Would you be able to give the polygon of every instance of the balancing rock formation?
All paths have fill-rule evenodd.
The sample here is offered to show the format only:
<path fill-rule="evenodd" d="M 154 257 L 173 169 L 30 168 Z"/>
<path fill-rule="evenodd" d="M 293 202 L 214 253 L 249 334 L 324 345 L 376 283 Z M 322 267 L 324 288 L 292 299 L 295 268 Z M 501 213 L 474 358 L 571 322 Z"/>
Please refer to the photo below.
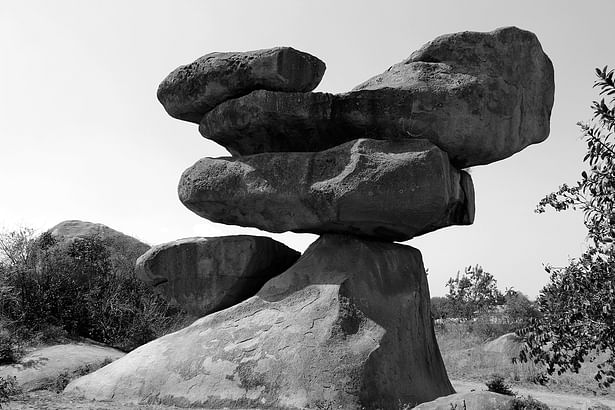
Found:
<path fill-rule="evenodd" d="M 501 160 L 547 137 L 554 90 L 552 65 L 533 33 L 510 27 L 487 33 L 466 32 L 442 36 L 422 47 L 406 60 L 344 94 L 312 93 L 324 73 L 324 62 L 289 47 L 238 53 L 212 53 L 174 71 L 161 84 L 157 95 L 170 116 L 198 123 L 201 134 L 224 145 L 234 156 L 223 158 L 203 158 L 183 173 L 178 188 L 180 200 L 193 212 L 212 221 L 255 227 L 272 232 L 313 232 L 321 235 L 296 262 L 297 254 L 272 240 L 254 237 L 193 238 L 157 246 L 141 257 L 137 263 L 141 277 L 164 294 L 202 317 L 189 327 L 146 344 L 105 368 L 72 382 L 64 391 L 93 399 L 172 404 L 186 407 L 300 409 L 312 408 L 389 409 L 426 402 L 454 392 L 446 373 L 433 331 L 428 286 L 420 252 L 412 247 L 393 243 L 451 225 L 471 225 L 474 217 L 474 192 L 471 177 L 460 168 Z"/>

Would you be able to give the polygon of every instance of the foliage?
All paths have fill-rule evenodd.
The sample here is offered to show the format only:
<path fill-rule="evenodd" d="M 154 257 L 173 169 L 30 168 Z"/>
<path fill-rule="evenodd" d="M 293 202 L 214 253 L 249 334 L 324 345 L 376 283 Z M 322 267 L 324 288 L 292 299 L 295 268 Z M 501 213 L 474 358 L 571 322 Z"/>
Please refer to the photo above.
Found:
<path fill-rule="evenodd" d="M 503 303 L 504 299 L 502 294 L 497 288 L 497 282 L 491 273 L 484 271 L 481 266 L 477 265 L 473 267 L 467 267 L 462 275 L 458 272 L 456 278 L 450 278 L 446 285 L 449 290 L 446 296 L 449 302 L 448 306 L 451 312 L 455 312 L 456 316 L 461 318 L 470 319 L 478 314 L 486 312 L 495 306 Z"/>
<path fill-rule="evenodd" d="M 537 213 L 544 212 L 546 207 L 551 207 L 558 211 L 569 209 L 583 210 L 589 239 L 588 250 L 564 268 L 546 268 L 550 275 L 550 281 L 541 292 L 538 299 L 538 308 L 543 316 L 521 332 L 526 341 L 526 347 L 520 356 L 521 360 L 533 359 L 537 363 L 546 363 L 549 374 L 571 371 L 577 372 L 585 359 L 594 360 L 599 353 L 608 353 L 608 358 L 600 364 L 595 379 L 601 387 L 607 387 L 615 381 L 615 354 L 612 349 L 615 344 L 615 256 L 614 242 L 615 236 L 615 93 L 614 70 L 596 69 L 597 79 L 594 86 L 599 88 L 602 99 L 592 103 L 593 117 L 588 123 L 578 123 L 587 144 L 587 152 L 583 160 L 589 168 L 582 172 L 580 180 L 574 185 L 562 185 L 559 190 L 546 196 L 537 206 Z"/>
<path fill-rule="evenodd" d="M 549 410 L 549 407 L 545 404 L 529 396 L 525 397 L 516 397 L 512 400 L 511 405 L 511 410 Z"/>
<path fill-rule="evenodd" d="M 505 301 L 504 306 L 504 311 L 503 313 L 508 323 L 513 324 L 515 329 L 523 328 L 530 324 L 532 320 L 537 318 L 541 315 L 535 304 L 528 299 L 524 294 L 511 288 L 507 290 L 504 296 Z"/>
<path fill-rule="evenodd" d="M 11 397 L 21 393 L 21 389 L 19 387 L 15 376 L 10 376 L 4 377 L 0 376 L 0 403 L 8 402 Z"/>
<path fill-rule="evenodd" d="M 109 249 L 104 240 L 97 236 L 84 237 L 58 243 L 48 232 L 36 237 L 32 230 L 22 230 L 0 234 L 0 288 L 11 289 L 12 300 L 8 302 L 0 301 L 0 318 L 9 323 L 15 334 L 32 337 L 42 333 L 41 339 L 54 336 L 86 337 L 125 350 L 131 350 L 163 334 L 179 319 L 184 316 L 180 309 L 171 305 L 149 289 L 135 276 L 132 269 L 134 259 L 130 265 L 113 263 Z"/>
<path fill-rule="evenodd" d="M 20 345 L 18 340 L 12 335 L 8 331 L 0 329 L 0 365 L 10 364 L 15 363 L 20 359 L 23 354 L 23 350 Z"/>
<path fill-rule="evenodd" d="M 447 319 L 452 314 L 452 310 L 450 307 L 449 299 L 445 297 L 432 297 L 430 301 L 431 311 L 431 315 L 433 319 Z"/>
<path fill-rule="evenodd" d="M 85 364 L 72 371 L 65 371 L 60 373 L 53 381 L 51 386 L 49 386 L 49 390 L 55 391 L 57 393 L 61 393 L 71 381 L 82 376 L 89 374 L 105 366 L 113 361 L 109 358 L 107 358 L 100 363 L 94 364 Z"/>
<path fill-rule="evenodd" d="M 485 383 L 487 387 L 488 391 L 496 393 L 505 395 L 514 396 L 515 394 L 511 389 L 510 385 L 505 382 L 503 377 L 499 375 L 493 375 L 491 379 Z"/>

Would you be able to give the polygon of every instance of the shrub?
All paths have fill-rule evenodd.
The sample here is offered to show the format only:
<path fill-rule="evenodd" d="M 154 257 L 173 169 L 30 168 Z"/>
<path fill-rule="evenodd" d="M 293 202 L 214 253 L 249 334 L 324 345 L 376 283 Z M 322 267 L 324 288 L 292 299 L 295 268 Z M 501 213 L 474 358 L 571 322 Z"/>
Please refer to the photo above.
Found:
<path fill-rule="evenodd" d="M 0 330 L 0 365 L 16 363 L 21 357 L 23 353 L 23 350 L 18 342 L 10 333 L 5 330 Z"/>
<path fill-rule="evenodd" d="M 549 407 L 545 404 L 541 402 L 536 400 L 530 396 L 525 397 L 518 397 L 514 398 L 511 404 L 511 410 L 549 410 Z"/>
<path fill-rule="evenodd" d="M 98 364 L 86 364 L 78 368 L 71 372 L 67 371 L 60 373 L 53 382 L 49 389 L 57 393 L 61 393 L 71 381 L 82 376 L 89 374 L 105 366 L 113 361 L 109 358 L 107 358 Z"/>
<path fill-rule="evenodd" d="M 14 301 L 0 305 L 0 319 L 4 318 L 12 324 L 14 334 L 21 335 L 24 339 L 45 342 L 58 341 L 67 337 L 86 337 L 128 351 L 166 333 L 174 324 L 181 321 L 185 313 L 156 294 L 136 277 L 126 261 L 120 266 L 111 262 L 110 251 L 101 238 L 96 236 L 75 239 L 69 242 L 56 243 L 51 234 L 45 233 L 38 238 L 30 237 L 26 240 L 22 235 L 0 234 L 0 271 L 0 285 L 13 290 Z"/>
<path fill-rule="evenodd" d="M 510 385 L 505 382 L 503 377 L 499 375 L 493 375 L 491 380 L 489 380 L 486 384 L 488 391 L 505 395 L 514 396 L 515 394 L 511 389 Z"/>
<path fill-rule="evenodd" d="M 15 376 L 8 376 L 5 378 L 0 375 L 0 403 L 8 402 L 11 397 L 21 393 L 21 389 L 19 387 Z"/>

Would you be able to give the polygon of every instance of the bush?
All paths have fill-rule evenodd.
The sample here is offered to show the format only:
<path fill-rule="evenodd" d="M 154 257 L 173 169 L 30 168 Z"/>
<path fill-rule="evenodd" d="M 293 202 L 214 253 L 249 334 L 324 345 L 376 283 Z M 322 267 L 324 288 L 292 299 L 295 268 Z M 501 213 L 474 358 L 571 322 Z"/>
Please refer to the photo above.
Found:
<path fill-rule="evenodd" d="M 8 402 L 11 397 L 21 393 L 21 389 L 18 386 L 17 381 L 15 376 L 8 376 L 5 378 L 0 376 L 0 403 Z"/>
<path fill-rule="evenodd" d="M 486 384 L 488 391 L 505 395 L 514 396 L 516 395 L 511 389 L 510 385 L 505 382 L 503 377 L 499 375 L 493 375 L 491 380 L 489 380 Z"/>
<path fill-rule="evenodd" d="M 511 410 L 549 410 L 549 407 L 545 404 L 541 402 L 536 400 L 530 396 L 526 397 L 518 397 L 514 398 L 511 404 Z"/>
<path fill-rule="evenodd" d="M 120 266 L 111 262 L 110 253 L 104 241 L 97 236 L 77 238 L 67 243 L 57 243 L 50 234 L 46 233 L 37 238 L 33 236 L 24 240 L 23 235 L 0 234 L 0 287 L 13 289 L 11 303 L 0 303 L 0 317 L 12 324 L 10 329 L 14 335 L 19 335 L 25 339 L 46 342 L 60 341 L 68 336 L 89 338 L 128 351 L 164 334 L 186 315 L 182 310 L 170 304 L 140 281 L 125 262 Z"/>
<path fill-rule="evenodd" d="M 16 339 L 10 333 L 5 330 L 0 330 L 0 365 L 10 364 L 18 362 L 22 355 L 23 351 L 20 345 Z"/>

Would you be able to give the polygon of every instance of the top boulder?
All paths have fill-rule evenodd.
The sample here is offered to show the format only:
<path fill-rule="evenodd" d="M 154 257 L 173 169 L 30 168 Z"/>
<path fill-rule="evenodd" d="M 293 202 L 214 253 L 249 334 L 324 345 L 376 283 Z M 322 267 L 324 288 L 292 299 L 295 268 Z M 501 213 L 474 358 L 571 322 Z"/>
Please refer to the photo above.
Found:
<path fill-rule="evenodd" d="M 322 61 L 311 55 L 286 46 L 276 48 L 243 52 L 217 52 L 208 54 L 187 65 L 181 66 L 172 72 L 163 80 L 158 89 L 157 96 L 167 112 L 173 117 L 192 122 L 199 123 L 204 114 L 219 104 L 227 100 L 245 95 L 255 90 L 263 90 L 293 92 L 307 92 L 312 90 L 320 83 L 326 67 Z"/>
<path fill-rule="evenodd" d="M 394 65 L 384 72 L 355 87 L 354 91 L 393 89 L 413 93 L 414 107 L 405 128 L 407 133 L 429 139 L 449 154 L 454 162 L 460 166 L 482 165 L 505 158 L 532 144 L 541 142 L 548 137 L 550 129 L 549 122 L 554 99 L 554 75 L 552 63 L 543 51 L 539 41 L 533 33 L 514 27 L 505 27 L 489 32 L 465 32 L 443 35 L 426 44 L 403 61 Z"/>

